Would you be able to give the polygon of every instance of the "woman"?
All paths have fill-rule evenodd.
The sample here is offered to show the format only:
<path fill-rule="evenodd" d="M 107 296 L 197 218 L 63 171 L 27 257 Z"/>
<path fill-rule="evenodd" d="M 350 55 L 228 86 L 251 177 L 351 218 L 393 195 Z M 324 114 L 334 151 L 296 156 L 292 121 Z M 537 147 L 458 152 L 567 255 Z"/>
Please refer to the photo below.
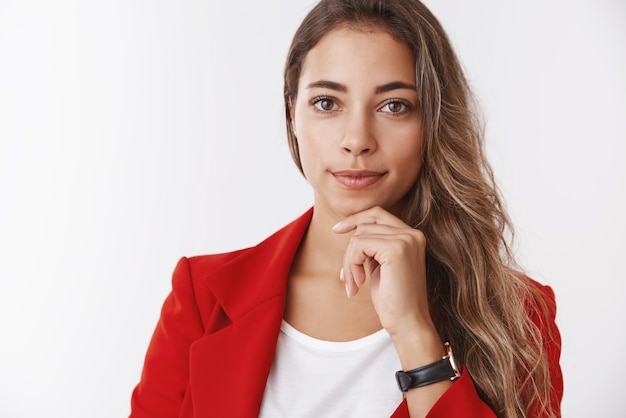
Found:
<path fill-rule="evenodd" d="M 284 88 L 288 138 L 294 160 L 314 190 L 314 208 L 255 247 L 231 253 L 181 259 L 174 273 L 173 285 L 147 353 L 142 378 L 133 394 L 131 417 L 325 417 L 329 416 L 460 417 L 558 417 L 563 384 L 559 366 L 560 338 L 554 322 L 555 310 L 553 292 L 516 271 L 504 234 L 510 227 L 482 149 L 481 130 L 475 116 L 467 83 L 445 33 L 434 16 L 417 0 L 323 0 L 309 13 L 296 33 L 286 63 Z"/>

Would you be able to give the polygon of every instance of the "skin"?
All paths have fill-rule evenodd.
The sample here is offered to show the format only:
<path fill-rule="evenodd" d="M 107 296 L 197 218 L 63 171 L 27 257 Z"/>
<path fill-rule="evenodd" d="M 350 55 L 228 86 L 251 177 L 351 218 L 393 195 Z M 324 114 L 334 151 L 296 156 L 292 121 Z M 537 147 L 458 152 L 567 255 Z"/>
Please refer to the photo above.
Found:
<path fill-rule="evenodd" d="M 380 29 L 340 27 L 329 32 L 308 52 L 303 64 L 297 95 L 292 101 L 291 114 L 298 142 L 304 174 L 314 189 L 314 212 L 312 221 L 294 260 L 289 279 L 285 320 L 299 330 L 315 338 L 332 341 L 349 341 L 368 335 L 384 327 L 390 335 L 405 371 L 440 360 L 444 349 L 429 312 L 426 288 L 425 259 L 426 240 L 421 232 L 407 225 L 397 217 L 405 203 L 404 197 L 419 176 L 422 158 L 423 140 L 422 125 L 416 86 L 414 59 L 407 45 Z M 452 382 L 445 381 L 408 391 L 407 398 L 411 417 L 424 417 Z"/>

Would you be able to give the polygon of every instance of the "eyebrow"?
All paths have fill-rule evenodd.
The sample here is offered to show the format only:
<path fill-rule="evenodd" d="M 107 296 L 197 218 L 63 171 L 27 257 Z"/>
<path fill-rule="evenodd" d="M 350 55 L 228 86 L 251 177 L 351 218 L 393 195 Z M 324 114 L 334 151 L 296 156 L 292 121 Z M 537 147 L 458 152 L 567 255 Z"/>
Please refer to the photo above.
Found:
<path fill-rule="evenodd" d="M 347 87 L 346 85 L 331 81 L 325 80 L 321 80 L 314 82 L 310 83 L 307 87 L 308 89 L 313 88 L 323 88 L 337 91 L 342 92 L 347 92 Z"/>
<path fill-rule="evenodd" d="M 383 85 L 377 86 L 375 90 L 375 94 L 384 93 L 399 89 L 406 89 L 416 91 L 416 86 L 412 84 L 400 81 L 395 81 Z M 346 85 L 332 81 L 326 80 L 318 80 L 320 81 L 313 82 L 307 85 L 307 89 L 314 88 L 323 88 L 337 91 L 346 93 L 348 89 Z"/>
<path fill-rule="evenodd" d="M 383 93 L 399 89 L 406 89 L 410 90 L 415 91 L 417 90 L 415 85 L 407 83 L 400 81 L 395 81 L 376 87 L 375 92 L 377 94 Z"/>

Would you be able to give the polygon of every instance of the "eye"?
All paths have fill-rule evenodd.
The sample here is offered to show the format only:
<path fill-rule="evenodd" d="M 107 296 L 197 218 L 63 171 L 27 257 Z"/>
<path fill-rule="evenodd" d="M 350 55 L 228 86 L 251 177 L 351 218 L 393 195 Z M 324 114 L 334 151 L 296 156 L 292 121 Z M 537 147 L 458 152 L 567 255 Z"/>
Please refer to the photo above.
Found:
<path fill-rule="evenodd" d="M 385 103 L 380 109 L 381 112 L 392 114 L 395 116 L 400 115 L 406 113 L 411 109 L 411 104 L 403 100 L 394 99 Z"/>
<path fill-rule="evenodd" d="M 338 107 L 334 100 L 330 98 L 326 97 L 316 97 L 311 103 L 318 111 L 323 112 L 329 112 L 337 109 Z"/>

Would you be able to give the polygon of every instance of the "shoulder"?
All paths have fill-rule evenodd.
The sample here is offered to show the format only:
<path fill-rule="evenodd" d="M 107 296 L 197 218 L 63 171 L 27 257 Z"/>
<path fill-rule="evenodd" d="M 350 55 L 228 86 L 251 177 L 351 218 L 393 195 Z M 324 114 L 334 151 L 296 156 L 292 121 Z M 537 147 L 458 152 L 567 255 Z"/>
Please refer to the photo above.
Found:
<path fill-rule="evenodd" d="M 188 264 L 191 277 L 203 277 L 215 271 L 225 264 L 234 261 L 240 256 L 244 255 L 252 250 L 254 248 L 252 247 L 222 253 L 198 255 L 189 257 L 183 257 L 179 263 L 180 264 L 183 260 Z"/>
<path fill-rule="evenodd" d="M 523 280 L 530 286 L 538 291 L 539 291 L 549 299 L 553 300 L 555 299 L 555 295 L 553 290 L 549 285 L 545 285 L 527 276 L 523 276 Z"/>
<path fill-rule="evenodd" d="M 174 269 L 172 280 L 174 289 L 180 285 L 191 285 L 195 287 L 207 277 L 217 270 L 249 251 L 251 250 L 248 248 L 230 252 L 214 254 L 200 255 L 189 257 L 184 256 L 179 259 Z"/>
<path fill-rule="evenodd" d="M 555 293 L 552 287 L 543 284 L 523 274 L 522 279 L 528 290 L 529 296 L 527 299 L 527 308 L 532 316 L 536 316 L 542 313 L 551 320 L 554 320 L 556 313 L 556 302 Z"/>
<path fill-rule="evenodd" d="M 247 248 L 230 252 L 182 257 L 178 261 L 172 275 L 172 296 L 182 295 L 186 295 L 187 303 L 194 305 L 200 311 L 207 309 L 211 310 L 216 301 L 216 296 L 214 290 L 211 285 L 211 277 L 223 277 L 221 272 L 225 266 L 230 266 L 236 270 L 239 270 L 237 260 L 250 252 L 252 248 Z M 236 286 L 235 282 L 231 285 Z"/>
<path fill-rule="evenodd" d="M 561 349 L 561 336 L 556 321 L 557 309 L 554 290 L 549 286 L 544 285 L 530 278 L 525 277 L 526 282 L 528 283 L 531 295 L 527 303 L 527 311 L 530 318 L 534 324 L 546 351 L 550 363 L 552 367 L 558 366 Z M 562 387 L 562 380 L 559 370 L 558 377 Z"/>

